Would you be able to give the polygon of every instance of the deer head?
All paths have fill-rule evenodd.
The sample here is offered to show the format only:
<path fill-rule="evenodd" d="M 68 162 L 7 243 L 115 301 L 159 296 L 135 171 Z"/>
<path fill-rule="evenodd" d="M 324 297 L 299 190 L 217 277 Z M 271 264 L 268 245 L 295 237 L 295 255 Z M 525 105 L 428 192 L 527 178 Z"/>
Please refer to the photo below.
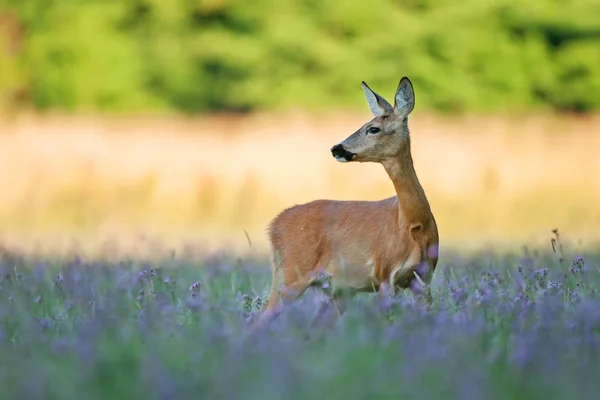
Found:
<path fill-rule="evenodd" d="M 362 81 L 362 87 L 374 118 L 365 124 L 358 130 L 343 141 L 330 148 L 335 159 L 341 162 L 381 162 L 389 158 L 397 157 L 400 152 L 409 148 L 410 142 L 407 117 L 413 111 L 415 98 L 412 83 L 407 77 L 403 77 L 400 81 L 394 97 L 395 101 L 394 107 L 382 97 L 370 89 L 366 83 Z"/>

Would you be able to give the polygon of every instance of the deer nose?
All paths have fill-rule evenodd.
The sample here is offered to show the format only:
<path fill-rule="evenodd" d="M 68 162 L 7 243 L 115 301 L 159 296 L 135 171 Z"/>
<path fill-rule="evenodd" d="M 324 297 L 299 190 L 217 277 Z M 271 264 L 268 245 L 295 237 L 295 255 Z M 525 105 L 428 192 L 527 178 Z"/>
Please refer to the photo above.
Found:
<path fill-rule="evenodd" d="M 344 162 L 351 161 L 354 155 L 354 153 L 348 152 L 341 144 L 337 144 L 331 148 L 331 152 L 334 158 L 335 158 L 339 161 Z"/>
<path fill-rule="evenodd" d="M 333 156 L 337 158 L 339 157 L 343 157 L 345 150 L 341 144 L 337 144 L 331 148 L 331 152 Z"/>

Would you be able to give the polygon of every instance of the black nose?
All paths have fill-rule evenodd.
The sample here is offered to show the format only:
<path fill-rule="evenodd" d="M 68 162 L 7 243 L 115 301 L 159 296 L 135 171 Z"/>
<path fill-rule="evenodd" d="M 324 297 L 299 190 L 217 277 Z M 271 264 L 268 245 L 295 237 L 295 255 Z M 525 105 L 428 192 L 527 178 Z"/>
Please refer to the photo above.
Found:
<path fill-rule="evenodd" d="M 346 150 L 341 144 L 337 144 L 331 148 L 332 155 L 337 159 L 343 159 L 347 161 L 351 161 L 353 158 L 355 154 Z"/>
<path fill-rule="evenodd" d="M 342 145 L 341 144 L 337 144 L 331 148 L 332 155 L 337 158 L 339 158 L 343 157 L 346 152 Z"/>

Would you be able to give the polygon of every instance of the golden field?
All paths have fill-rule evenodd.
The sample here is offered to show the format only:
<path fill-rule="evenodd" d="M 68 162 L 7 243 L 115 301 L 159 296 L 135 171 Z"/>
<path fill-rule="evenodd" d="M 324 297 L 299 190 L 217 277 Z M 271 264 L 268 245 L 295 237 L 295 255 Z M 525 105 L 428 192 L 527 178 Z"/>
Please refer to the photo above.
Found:
<path fill-rule="evenodd" d="M 186 243 L 205 249 L 226 248 L 249 249 L 246 231 L 254 249 L 265 250 L 265 226 L 282 208 L 320 198 L 375 200 L 393 195 L 393 188 L 380 164 L 336 163 L 328 149 L 350 134 L 371 117 L 367 112 L 314 115 L 299 113 L 242 116 L 166 117 L 19 116 L 0 120 L 0 217 L 2 242 L 11 246 L 44 250 L 93 249 L 113 238 L 123 251 L 158 251 L 155 241 L 176 249 Z M 415 113 L 410 120 L 414 163 L 438 221 L 443 246 L 469 250 L 491 245 L 519 250 L 523 244 L 547 243 L 554 227 L 568 238 L 589 245 L 600 239 L 600 116 L 445 117 Z"/>

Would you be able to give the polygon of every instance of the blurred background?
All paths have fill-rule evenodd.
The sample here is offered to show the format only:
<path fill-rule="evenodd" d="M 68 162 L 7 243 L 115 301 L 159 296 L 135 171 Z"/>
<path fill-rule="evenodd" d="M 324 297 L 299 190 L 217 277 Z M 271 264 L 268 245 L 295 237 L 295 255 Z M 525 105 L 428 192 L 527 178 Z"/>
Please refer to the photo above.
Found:
<path fill-rule="evenodd" d="M 515 249 L 530 243 L 547 243 L 555 227 L 580 247 L 597 243 L 600 233 L 600 3 L 596 0 L 375 0 L 170 0 L 0 0 L 0 241 L 7 246 L 54 251 L 116 248 L 135 252 L 192 246 L 212 249 L 265 250 L 265 226 L 282 208 L 319 198 L 376 200 L 395 194 L 381 165 L 336 163 L 328 149 L 372 118 L 360 86 L 361 81 L 391 101 L 400 77 L 410 76 L 416 91 L 416 107 L 410 119 L 414 164 L 437 217 L 443 246 L 466 250 L 491 246 Z"/>

